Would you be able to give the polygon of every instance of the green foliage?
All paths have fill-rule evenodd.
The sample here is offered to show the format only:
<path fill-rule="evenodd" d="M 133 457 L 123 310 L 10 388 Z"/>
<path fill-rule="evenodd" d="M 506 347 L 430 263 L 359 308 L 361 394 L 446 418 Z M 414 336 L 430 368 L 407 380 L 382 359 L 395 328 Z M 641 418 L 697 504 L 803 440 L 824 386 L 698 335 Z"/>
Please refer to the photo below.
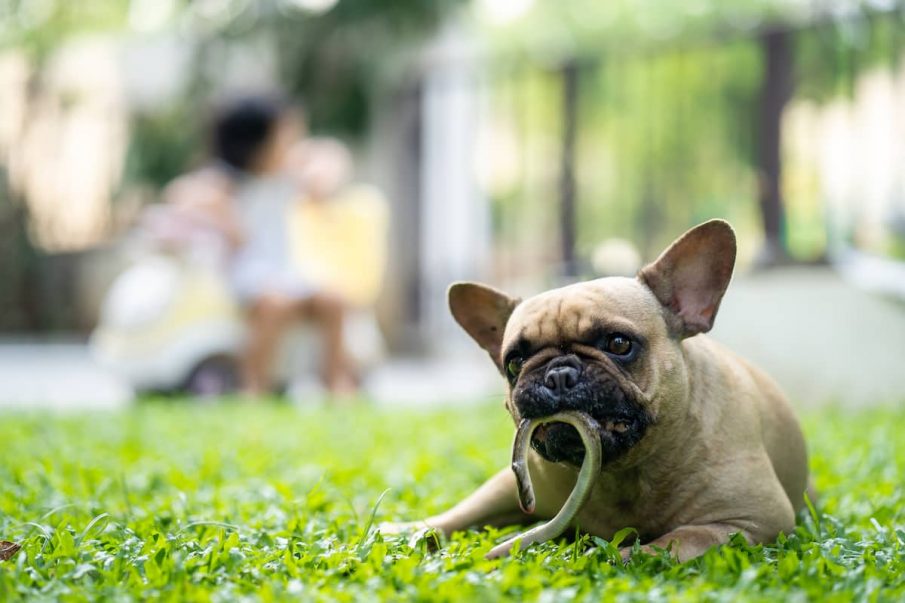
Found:
<path fill-rule="evenodd" d="M 185 172 L 192 158 L 200 156 L 205 144 L 205 134 L 203 130 L 206 125 L 202 119 L 187 119 L 194 111 L 184 103 L 177 103 L 167 109 L 151 113 L 135 115 L 132 119 L 129 142 L 122 179 L 125 184 L 148 184 L 158 188 L 163 186 Z"/>
<path fill-rule="evenodd" d="M 652 258 L 681 231 L 708 218 L 720 217 L 730 220 L 747 241 L 758 241 L 759 221 L 757 209 L 756 120 L 761 70 L 760 49 L 755 41 L 746 40 L 722 45 L 673 49 L 655 53 L 619 53 L 583 63 L 580 71 L 576 160 L 578 246 L 585 257 L 604 239 L 619 236 L 640 246 L 643 257 Z M 493 91 L 495 110 L 518 145 L 518 190 L 491 189 L 496 205 L 495 223 L 503 241 L 521 243 L 528 253 L 550 240 L 550 225 L 557 221 L 555 202 L 559 194 L 559 158 L 562 123 L 561 81 L 556 71 L 542 68 L 517 70 L 510 78 L 497 78 Z"/>
<path fill-rule="evenodd" d="M 591 226 L 582 232 L 582 243 L 590 248 L 606 236 L 622 236 L 640 244 L 644 257 L 652 258 L 684 228 L 713 217 L 724 217 L 744 231 L 756 231 L 755 132 L 751 116 L 755 115 L 761 68 L 757 44 L 744 41 L 723 46 L 671 51 L 648 56 L 620 57 L 602 63 L 595 71 L 596 80 L 585 104 L 589 125 L 581 131 L 586 150 L 579 174 L 585 192 L 581 223 Z"/>
<path fill-rule="evenodd" d="M 583 64 L 579 86 L 577 161 L 578 247 L 584 256 L 605 238 L 622 237 L 639 245 L 644 257 L 651 258 L 679 232 L 707 218 L 729 218 L 752 248 L 742 250 L 742 257 L 752 257 L 760 230 L 758 145 L 763 59 L 761 35 L 769 23 L 790 27 L 794 47 L 795 101 L 810 100 L 823 103 L 851 96 L 859 77 L 871 69 L 896 68 L 904 47 L 903 10 L 874 10 L 855 1 L 842 3 L 837 14 L 794 15 L 793 2 L 646 2 L 641 0 L 554 2 L 538 1 L 527 15 L 507 26 L 487 27 L 497 55 L 497 68 L 506 76 L 513 65 L 520 65 L 514 76 L 494 80 L 492 88 L 497 114 L 510 119 L 515 110 L 520 170 L 520 190 L 489 190 L 496 203 L 494 218 L 504 240 L 526 240 L 521 258 L 550 238 L 549 227 L 557 222 L 552 201 L 559 198 L 558 163 L 563 117 L 560 91 L 562 84 L 555 69 L 565 58 Z M 815 199 L 808 199 L 808 191 L 792 189 L 795 166 L 786 158 L 784 191 L 789 237 L 788 250 L 795 259 L 812 260 L 826 251 L 825 215 L 816 184 L 811 186 Z"/>
<path fill-rule="evenodd" d="M 698 44 L 703 41 L 718 41 L 756 37 L 763 30 L 780 27 L 799 29 L 824 26 L 841 29 L 841 44 L 862 47 L 873 45 L 871 27 L 874 21 L 890 17 L 892 26 L 902 17 L 905 6 L 901 0 L 834 0 L 833 4 L 791 2 L 787 0 L 738 0 L 728 3 L 723 0 L 613 0 L 607 2 L 592 0 L 575 0 L 565 3 L 554 0 L 534 0 L 527 12 L 501 22 L 479 15 L 478 22 L 492 33 L 491 44 L 500 51 L 543 57 L 559 57 L 577 54 L 621 53 L 626 50 L 643 51 Z"/>
<path fill-rule="evenodd" d="M 0 565 L 0 601 L 16 598 L 80 600 L 160 597 L 171 600 L 233 600 L 239 598 L 347 601 L 374 600 L 601 600 L 901 600 L 905 593 L 905 443 L 900 436 L 905 410 L 812 413 L 805 422 L 819 497 L 818 511 L 803 514 L 795 532 L 768 546 L 750 546 L 739 540 L 681 566 L 663 557 L 636 558 L 626 568 L 618 563 L 618 543 L 627 531 L 609 543 L 596 537 L 534 546 L 511 559 L 489 562 L 482 558 L 502 532 L 459 534 L 433 554 L 422 541 L 411 546 L 402 538 L 384 538 L 371 527 L 383 521 L 417 518 L 450 506 L 506 461 L 513 426 L 498 405 L 425 412 L 355 409 L 303 411 L 277 406 L 216 406 L 147 404 L 122 413 L 49 416 L 41 414 L 5 415 L 0 423 L 0 539 L 22 543 L 22 551 Z"/>
<path fill-rule="evenodd" d="M 395 92 L 410 65 L 412 48 L 435 31 L 444 17 L 463 4 L 462 0 L 447 0 L 428 2 L 420 0 L 343 0 L 323 15 L 312 15 L 299 12 L 275 13 L 273 18 L 262 21 L 263 27 L 274 35 L 280 54 L 280 80 L 292 94 L 303 100 L 314 130 L 349 136 L 362 136 L 369 126 L 371 105 L 380 94 Z"/>
<path fill-rule="evenodd" d="M 905 38 L 902 34 L 905 12 L 900 11 L 884 15 L 863 16 L 802 29 L 797 33 L 795 46 L 797 79 L 797 96 L 823 102 L 852 95 L 858 76 L 866 71 L 880 67 L 897 68 L 902 55 Z"/>
<path fill-rule="evenodd" d="M 106 0 L 82 0 L 76 2 L 21 0 L 6 0 L 0 3 L 0 48 L 15 47 L 25 50 L 39 64 L 69 36 L 88 33 L 105 32 L 124 28 L 129 3 Z"/>
<path fill-rule="evenodd" d="M 177 0 L 162 26 L 181 30 L 199 47 L 190 90 L 184 91 L 191 99 L 208 93 L 221 64 L 215 55 L 237 41 L 278 47 L 279 82 L 291 96 L 305 101 L 315 130 L 355 136 L 364 135 L 369 122 L 370 105 L 383 87 L 393 88 L 407 73 L 411 56 L 407 52 L 434 32 L 446 17 L 464 4 L 464 0 L 343 0 L 324 12 L 306 10 L 284 0 L 198 2 Z M 131 34 L 130 3 L 117 0 L 81 0 L 75 3 L 56 0 L 1 0 L 0 5 L 0 49 L 12 47 L 24 50 L 38 67 L 69 39 L 89 33 Z M 182 118 L 193 118 L 192 111 L 183 111 Z M 163 141 L 150 138 L 149 144 Z"/>

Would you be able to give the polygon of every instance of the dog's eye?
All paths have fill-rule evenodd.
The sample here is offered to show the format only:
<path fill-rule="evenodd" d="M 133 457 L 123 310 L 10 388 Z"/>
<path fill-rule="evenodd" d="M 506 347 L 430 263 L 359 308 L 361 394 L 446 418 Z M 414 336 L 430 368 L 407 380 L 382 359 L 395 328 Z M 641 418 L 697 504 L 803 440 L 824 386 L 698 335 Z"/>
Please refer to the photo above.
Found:
<path fill-rule="evenodd" d="M 608 353 L 617 356 L 627 356 L 632 350 L 633 345 L 631 340 L 626 336 L 619 334 L 614 334 L 607 338 L 604 349 Z"/>
<path fill-rule="evenodd" d="M 517 377 L 521 370 L 523 364 L 523 360 L 519 357 L 514 357 L 509 360 L 507 364 L 507 371 L 510 377 L 513 378 Z"/>

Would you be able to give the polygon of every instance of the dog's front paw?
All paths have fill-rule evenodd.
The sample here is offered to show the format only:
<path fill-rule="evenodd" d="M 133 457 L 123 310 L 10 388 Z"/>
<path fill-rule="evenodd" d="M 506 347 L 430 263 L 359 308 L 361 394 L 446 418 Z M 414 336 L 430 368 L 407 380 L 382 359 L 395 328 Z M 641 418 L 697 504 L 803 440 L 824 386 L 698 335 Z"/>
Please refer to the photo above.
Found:
<path fill-rule="evenodd" d="M 619 549 L 621 559 L 623 566 L 629 563 L 631 559 L 633 551 L 631 546 L 627 547 L 623 547 Z"/>
<path fill-rule="evenodd" d="M 384 536 L 392 536 L 409 535 L 426 526 L 420 522 L 385 522 L 377 525 L 377 530 Z"/>
<path fill-rule="evenodd" d="M 377 529 L 384 537 L 407 537 L 407 543 L 410 548 L 414 549 L 419 547 L 423 542 L 427 549 L 432 552 L 438 550 L 441 545 L 441 534 L 439 530 L 430 526 L 423 522 L 387 522 L 379 525 Z"/>
<path fill-rule="evenodd" d="M 628 564 L 631 560 L 634 554 L 654 556 L 658 554 L 657 551 L 648 545 L 642 545 L 636 551 L 633 546 L 627 546 L 619 549 L 621 560 L 623 564 Z"/>

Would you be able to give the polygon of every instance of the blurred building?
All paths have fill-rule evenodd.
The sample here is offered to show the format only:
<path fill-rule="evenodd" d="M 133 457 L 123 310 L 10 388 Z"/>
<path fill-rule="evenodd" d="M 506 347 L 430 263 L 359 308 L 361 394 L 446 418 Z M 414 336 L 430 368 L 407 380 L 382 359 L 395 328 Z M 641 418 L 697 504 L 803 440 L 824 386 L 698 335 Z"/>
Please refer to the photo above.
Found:
<path fill-rule="evenodd" d="M 125 3 L 97 1 L 78 4 L 13 2 L 3 6 L 0 60 L 0 279 L 0 329 L 4 332 L 86 332 L 93 324 L 102 291 L 123 262 L 115 245 L 142 206 L 154 201 L 160 186 L 200 158 L 205 117 L 212 100 L 235 91 L 278 88 L 306 101 L 313 131 L 343 136 L 355 146 L 360 178 L 381 186 L 392 205 L 390 269 L 380 307 L 381 323 L 394 350 L 413 351 L 450 340 L 454 331 L 442 298 L 449 281 L 479 277 L 523 292 L 593 272 L 590 258 L 603 240 L 631 240 L 647 258 L 686 226 L 715 215 L 729 218 L 742 232 L 744 262 L 767 265 L 801 261 L 855 261 L 865 253 L 893 263 L 905 259 L 905 46 L 903 5 L 893 0 L 697 2 L 492 0 L 438 2 L 323 0 L 135 0 Z M 882 289 L 892 277 L 880 266 L 876 279 Z"/>

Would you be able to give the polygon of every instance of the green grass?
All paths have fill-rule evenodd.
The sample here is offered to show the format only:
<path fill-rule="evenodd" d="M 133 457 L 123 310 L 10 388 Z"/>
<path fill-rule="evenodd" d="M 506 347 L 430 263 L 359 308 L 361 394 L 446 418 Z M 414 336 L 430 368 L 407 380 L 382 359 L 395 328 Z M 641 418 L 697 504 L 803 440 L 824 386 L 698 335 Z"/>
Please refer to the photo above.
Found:
<path fill-rule="evenodd" d="M 614 545 L 596 538 L 534 546 L 512 559 L 490 562 L 482 559 L 501 532 L 460 534 L 434 554 L 421 543 L 411 548 L 401 539 L 383 539 L 368 527 L 375 521 L 418 518 L 454 503 L 507 461 L 512 427 L 500 405 L 422 412 L 363 409 L 303 411 L 277 406 L 209 406 L 146 404 L 123 413 L 52 416 L 40 414 L 0 414 L 0 539 L 19 542 L 23 550 L 0 566 L 0 602 L 13 598 L 77 600 L 161 597 L 176 600 L 300 598 L 306 600 L 567 600 L 572 598 L 632 600 L 905 600 L 905 410 L 886 409 L 853 414 L 827 412 L 805 416 L 814 476 L 822 496 L 817 516 L 803 515 L 795 532 L 771 546 L 750 546 L 737 541 L 682 566 L 657 557 L 639 558 L 622 567 Z"/>

